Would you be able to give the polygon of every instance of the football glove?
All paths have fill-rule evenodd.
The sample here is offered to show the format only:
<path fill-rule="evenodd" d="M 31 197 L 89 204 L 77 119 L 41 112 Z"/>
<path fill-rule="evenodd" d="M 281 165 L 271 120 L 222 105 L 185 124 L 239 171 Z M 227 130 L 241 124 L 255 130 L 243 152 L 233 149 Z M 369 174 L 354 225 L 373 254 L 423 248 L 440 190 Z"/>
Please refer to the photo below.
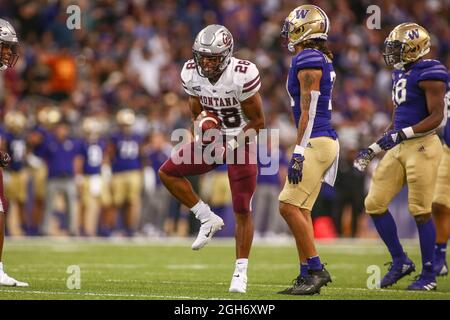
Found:
<path fill-rule="evenodd" d="M 378 140 L 377 143 L 381 148 L 382 149 L 386 151 L 391 149 L 401 142 L 413 136 L 415 134 L 414 133 L 411 127 L 409 127 L 404 129 L 398 130 L 390 130 L 383 135 L 383 137 Z"/>
<path fill-rule="evenodd" d="M 296 184 L 297 184 L 302 181 L 302 177 L 303 163 L 305 159 L 303 155 L 294 151 L 288 169 L 288 179 L 289 183 Z"/>
<path fill-rule="evenodd" d="M 358 171 L 363 172 L 369 164 L 372 159 L 376 156 L 376 154 L 371 148 L 367 148 L 360 151 L 354 161 L 353 165 Z"/>
<path fill-rule="evenodd" d="M 4 168 L 8 166 L 11 160 L 11 159 L 10 155 L 6 152 L 2 151 L 0 151 L 0 167 L 2 167 Z"/>

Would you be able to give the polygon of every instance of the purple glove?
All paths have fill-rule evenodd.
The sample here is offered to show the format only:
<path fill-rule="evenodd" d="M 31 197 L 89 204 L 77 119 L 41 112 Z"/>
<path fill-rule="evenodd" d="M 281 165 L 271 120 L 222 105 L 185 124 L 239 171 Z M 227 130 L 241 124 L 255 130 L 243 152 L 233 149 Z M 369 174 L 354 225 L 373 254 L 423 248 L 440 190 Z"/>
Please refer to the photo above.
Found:
<path fill-rule="evenodd" d="M 390 130 L 384 134 L 383 137 L 378 140 L 377 143 L 381 148 L 382 149 L 386 151 L 391 149 L 401 142 L 407 139 L 407 137 L 403 130 Z"/>
<path fill-rule="evenodd" d="M 303 155 L 298 153 L 294 152 L 288 168 L 288 179 L 289 183 L 296 184 L 297 184 L 302 181 L 303 162 L 305 159 Z"/>

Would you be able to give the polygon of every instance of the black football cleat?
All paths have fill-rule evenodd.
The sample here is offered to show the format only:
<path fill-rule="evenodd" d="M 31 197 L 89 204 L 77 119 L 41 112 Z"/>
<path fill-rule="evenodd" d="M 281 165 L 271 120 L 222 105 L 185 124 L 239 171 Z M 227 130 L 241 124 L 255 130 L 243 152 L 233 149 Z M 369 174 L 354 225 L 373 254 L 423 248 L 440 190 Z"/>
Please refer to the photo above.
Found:
<path fill-rule="evenodd" d="M 327 270 L 323 266 L 322 270 L 308 270 L 308 276 L 304 277 L 298 277 L 294 283 L 292 287 L 278 293 L 284 294 L 295 295 L 308 295 L 319 294 L 321 287 L 325 286 L 329 283 L 332 282 L 331 277 Z"/>
<path fill-rule="evenodd" d="M 293 285 L 290 287 L 284 290 L 278 292 L 278 294 L 291 294 L 294 288 L 297 287 L 301 286 L 304 282 L 305 281 L 305 277 L 300 275 L 295 279 L 293 281 Z"/>

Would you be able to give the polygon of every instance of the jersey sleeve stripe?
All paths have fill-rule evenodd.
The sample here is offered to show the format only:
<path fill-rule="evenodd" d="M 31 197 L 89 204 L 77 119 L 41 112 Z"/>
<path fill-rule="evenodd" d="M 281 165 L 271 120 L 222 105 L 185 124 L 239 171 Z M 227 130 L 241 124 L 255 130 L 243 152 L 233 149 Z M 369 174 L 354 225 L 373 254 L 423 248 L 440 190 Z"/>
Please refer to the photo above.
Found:
<path fill-rule="evenodd" d="M 246 83 L 245 83 L 243 87 L 246 88 L 253 85 L 254 83 L 260 79 L 260 75 L 258 74 L 254 79 Z"/>
<path fill-rule="evenodd" d="M 300 60 L 305 59 L 311 57 L 320 57 L 320 54 L 316 52 L 310 52 L 306 53 L 300 56 L 299 59 Z"/>
<path fill-rule="evenodd" d="M 310 57 L 312 58 L 303 59 L 298 61 L 297 64 L 298 66 L 301 65 L 314 62 L 318 62 L 322 61 L 322 58 L 320 57 Z"/>
<path fill-rule="evenodd" d="M 257 87 L 261 82 L 259 79 L 254 85 L 248 88 L 246 88 L 241 92 L 245 93 L 250 91 Z"/>
<path fill-rule="evenodd" d="M 421 76 L 421 77 L 426 75 L 429 74 L 442 75 L 447 76 L 447 72 L 442 70 L 430 70 L 432 71 L 427 71 L 422 73 Z"/>
<path fill-rule="evenodd" d="M 421 72 L 434 71 L 439 71 L 437 70 L 441 71 L 448 72 L 448 71 L 444 66 L 440 65 L 436 66 L 434 66 L 426 69 Z"/>

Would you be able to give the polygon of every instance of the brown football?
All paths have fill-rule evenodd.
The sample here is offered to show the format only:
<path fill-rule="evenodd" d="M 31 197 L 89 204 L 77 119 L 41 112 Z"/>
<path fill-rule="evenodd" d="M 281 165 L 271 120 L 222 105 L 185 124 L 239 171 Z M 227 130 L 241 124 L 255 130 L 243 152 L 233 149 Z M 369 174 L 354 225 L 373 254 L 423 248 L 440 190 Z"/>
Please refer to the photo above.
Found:
<path fill-rule="evenodd" d="M 214 132 L 214 130 L 209 131 L 207 130 L 213 129 L 220 130 L 221 126 L 221 121 L 217 115 L 211 112 L 207 111 L 202 111 L 196 120 L 197 133 L 202 135 L 202 144 L 206 145 L 215 141 L 218 132 Z"/>

